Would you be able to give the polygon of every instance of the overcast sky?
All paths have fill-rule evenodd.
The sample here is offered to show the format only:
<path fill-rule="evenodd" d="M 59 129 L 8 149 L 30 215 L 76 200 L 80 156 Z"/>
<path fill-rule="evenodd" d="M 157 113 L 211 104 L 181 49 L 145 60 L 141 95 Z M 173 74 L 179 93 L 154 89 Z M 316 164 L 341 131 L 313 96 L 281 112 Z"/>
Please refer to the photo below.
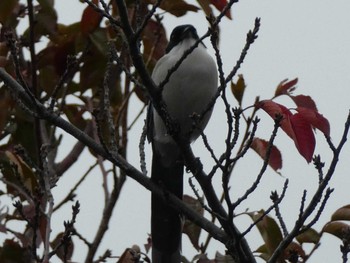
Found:
<path fill-rule="evenodd" d="M 330 122 L 333 141 L 338 143 L 350 105 L 349 85 L 350 81 L 350 2 L 345 0 L 328 1 L 324 0 L 291 0 L 287 1 L 275 0 L 243 0 L 233 6 L 233 20 L 224 19 L 221 25 L 221 39 L 220 43 L 226 74 L 230 70 L 237 60 L 245 41 L 246 32 L 253 27 L 255 17 L 261 17 L 261 28 L 258 39 L 253 45 L 239 73 L 243 74 L 248 85 L 244 100 L 244 106 L 251 105 L 258 94 L 263 99 L 268 99 L 273 95 L 276 85 L 285 78 L 299 78 L 298 88 L 295 93 L 309 95 L 316 101 L 319 110 Z M 309 196 L 314 192 L 318 179 L 317 174 L 312 165 L 308 165 L 298 153 L 292 141 L 281 132 L 276 142 L 283 155 L 282 177 L 268 169 L 259 190 L 236 212 L 242 212 L 247 208 L 255 210 L 270 206 L 269 195 L 272 190 L 281 191 L 285 178 L 290 178 L 290 185 L 282 210 L 290 230 L 297 215 L 302 191 L 309 188 Z M 123 190 L 112 219 L 110 229 L 104 240 L 103 245 L 99 250 L 100 255 L 107 248 L 111 248 L 114 255 L 119 255 L 125 248 L 135 244 L 143 245 L 149 232 L 150 204 L 150 194 L 141 186 L 129 179 Z M 95 207 L 97 198 L 102 198 L 102 194 L 95 190 L 100 186 L 100 175 L 97 169 L 94 175 L 89 178 L 80 191 L 81 212 L 78 216 L 77 225 L 79 230 L 91 239 L 95 233 L 94 227 L 99 218 L 101 207 Z M 349 167 L 350 146 L 348 144 L 343 151 L 339 166 L 331 185 L 335 190 L 320 221 L 316 226 L 318 230 L 330 217 L 332 211 L 350 202 L 349 185 L 350 180 Z M 233 177 L 232 194 L 236 198 L 250 185 L 259 170 L 261 162 L 255 153 L 249 152 L 242 163 L 238 165 Z M 206 131 L 217 153 L 224 148 L 221 139 L 224 135 L 225 115 L 219 102 L 216 108 L 211 121 Z M 178 18 L 165 14 L 163 21 L 169 34 L 176 25 L 191 23 L 197 28 L 199 35 L 206 32 L 207 26 L 205 17 L 202 11 Z M 68 24 L 79 20 L 84 5 L 77 0 L 55 0 L 60 23 Z M 342 261 L 339 251 L 340 241 L 326 234 L 319 250 L 309 262 L 324 262 L 326 256 L 336 262 Z M 133 164 L 138 167 L 138 144 L 143 122 L 139 122 L 130 138 L 129 156 Z M 259 115 L 262 119 L 258 135 L 267 139 L 272 128 L 272 122 L 262 111 Z M 330 151 L 324 141 L 322 134 L 318 133 L 316 152 L 322 155 L 325 162 L 329 161 Z M 66 177 L 54 191 L 57 203 L 71 184 L 71 178 Z M 55 217 L 54 229 L 62 228 L 62 220 L 69 220 L 69 206 Z M 251 244 L 251 248 L 255 249 L 263 243 L 255 232 L 247 237 Z M 82 174 L 86 169 L 81 166 L 89 161 L 85 160 L 69 171 L 73 176 Z M 83 247 L 76 250 L 73 259 L 78 262 L 82 261 L 86 251 Z M 213 256 L 216 250 L 223 252 L 223 247 L 217 243 L 213 243 L 209 257 Z M 250 225 L 248 217 L 241 217 L 236 220 L 242 227 Z M 186 236 L 183 249 L 186 256 L 194 254 L 188 247 Z M 194 150 L 202 156 L 203 147 L 197 143 Z M 211 162 L 204 154 L 202 159 L 208 168 Z M 137 111 L 141 105 L 134 99 L 134 106 Z M 210 43 L 205 42 L 211 53 Z M 282 102 L 294 106 L 288 100 Z M 186 1 L 195 5 L 197 1 Z M 230 97 L 234 107 L 234 98 Z"/>

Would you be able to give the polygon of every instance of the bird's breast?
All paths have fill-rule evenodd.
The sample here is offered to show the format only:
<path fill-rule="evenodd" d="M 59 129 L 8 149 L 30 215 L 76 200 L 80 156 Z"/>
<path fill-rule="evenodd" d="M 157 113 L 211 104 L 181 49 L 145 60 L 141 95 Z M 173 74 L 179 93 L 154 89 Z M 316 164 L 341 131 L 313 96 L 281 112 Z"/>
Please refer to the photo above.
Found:
<path fill-rule="evenodd" d="M 189 134 L 193 129 L 193 120 L 191 117 L 194 113 L 199 114 L 205 110 L 214 96 L 217 90 L 217 73 L 216 64 L 212 58 L 206 51 L 204 47 L 198 47 L 189 55 L 186 58 L 172 75 L 163 88 L 162 97 L 167 106 L 168 112 L 172 118 L 176 120 L 180 126 L 180 130 L 182 134 Z M 181 57 L 183 53 L 175 48 L 160 60 L 152 76 L 157 85 L 164 80 L 169 71 Z M 200 129 L 204 129 L 209 119 L 211 112 L 209 112 L 200 125 Z M 194 141 L 199 134 L 195 134 L 189 138 Z M 159 115 L 157 119 L 159 122 Z"/>

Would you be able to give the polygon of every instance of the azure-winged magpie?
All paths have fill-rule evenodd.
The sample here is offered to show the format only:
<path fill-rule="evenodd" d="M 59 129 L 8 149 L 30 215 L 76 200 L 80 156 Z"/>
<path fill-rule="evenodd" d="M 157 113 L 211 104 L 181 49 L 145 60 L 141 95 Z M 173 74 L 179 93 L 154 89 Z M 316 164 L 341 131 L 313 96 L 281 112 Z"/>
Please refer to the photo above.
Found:
<path fill-rule="evenodd" d="M 208 106 L 217 91 L 217 72 L 216 63 L 207 52 L 204 45 L 201 41 L 198 46 L 184 59 L 180 65 L 172 74 L 162 90 L 162 99 L 171 118 L 179 126 L 179 136 L 186 141 L 193 142 L 200 134 L 200 130 L 204 129 L 211 115 L 211 109 L 207 110 L 198 126 L 194 126 L 193 114 L 201 114 Z M 148 136 L 152 144 L 153 154 L 151 179 L 161 187 L 182 199 L 183 191 L 183 179 L 184 161 L 180 150 L 172 137 L 167 133 L 167 128 L 159 115 L 154 108 L 150 105 L 148 117 Z M 151 228 L 152 236 L 152 263 L 179 263 L 181 259 L 181 244 L 182 222 L 180 214 L 164 200 L 152 194 Z M 157 86 L 166 78 L 168 73 L 181 58 L 185 52 L 191 48 L 199 38 L 195 28 L 191 25 L 182 25 L 177 27 L 172 31 L 169 43 L 166 49 L 166 53 L 157 63 L 151 76 Z"/>

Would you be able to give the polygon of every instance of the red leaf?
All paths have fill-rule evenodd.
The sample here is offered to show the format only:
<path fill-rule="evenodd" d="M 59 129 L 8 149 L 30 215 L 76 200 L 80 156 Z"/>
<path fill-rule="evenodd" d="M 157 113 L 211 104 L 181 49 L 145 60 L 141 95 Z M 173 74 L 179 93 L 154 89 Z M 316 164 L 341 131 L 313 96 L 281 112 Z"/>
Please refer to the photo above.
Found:
<path fill-rule="evenodd" d="M 297 84 L 298 80 L 298 78 L 296 78 L 288 82 L 288 79 L 286 79 L 280 82 L 275 91 L 275 97 L 285 94 L 289 95 L 294 91 L 296 87 L 294 86 Z"/>
<path fill-rule="evenodd" d="M 91 6 L 87 6 L 84 11 L 82 16 L 81 23 L 81 30 L 83 34 L 85 36 L 94 31 L 99 25 L 102 19 L 102 15 L 95 11 Z M 98 3 L 98 1 L 97 0 L 93 0 L 92 2 L 97 5 Z"/>
<path fill-rule="evenodd" d="M 300 154 L 305 158 L 307 162 L 311 162 L 315 147 L 316 142 L 315 141 L 314 132 L 313 134 L 312 128 L 309 122 L 303 118 L 303 116 L 299 113 L 294 114 L 290 119 L 293 129 L 295 135 L 294 142 Z"/>
<path fill-rule="evenodd" d="M 211 4 L 213 4 L 216 8 L 218 10 L 221 12 L 225 7 L 227 4 L 227 0 L 210 0 Z M 230 19 L 232 19 L 231 15 L 230 10 L 228 10 L 225 15 L 227 17 Z"/>
<path fill-rule="evenodd" d="M 153 20 L 149 20 L 146 26 L 142 32 L 142 39 L 144 47 L 144 51 L 143 52 L 144 58 L 146 61 L 150 61 L 154 64 L 151 65 L 154 66 L 157 60 L 159 60 L 165 53 L 166 46 L 168 45 L 168 41 L 166 38 L 166 34 L 165 29 L 162 24 L 157 22 Z"/>
<path fill-rule="evenodd" d="M 307 161 L 307 162 L 311 162 L 315 147 L 315 138 L 312 129 L 313 124 L 308 121 L 308 119 L 303 117 L 303 114 L 299 113 L 293 114 L 284 106 L 274 102 L 270 100 L 266 100 L 259 102 L 258 108 L 262 108 L 266 112 L 273 118 L 275 118 L 277 114 L 281 114 L 283 118 L 280 124 L 283 130 L 294 142 L 299 152 Z M 309 118 L 313 120 L 315 119 Z"/>
<path fill-rule="evenodd" d="M 282 168 L 282 159 L 281 154 L 277 147 L 273 146 L 272 146 L 269 159 L 269 163 L 270 167 L 276 171 Z M 255 151 L 264 159 L 265 159 L 269 145 L 268 141 L 258 138 L 254 138 L 254 139 L 250 147 Z"/>
<path fill-rule="evenodd" d="M 271 100 L 264 100 L 259 102 L 258 108 L 261 108 L 267 113 L 274 119 L 276 118 L 276 115 L 280 115 L 283 117 L 281 123 L 280 122 L 281 127 L 286 134 L 294 140 L 295 136 L 293 129 L 290 122 L 290 118 L 292 114 L 286 107 Z"/>
<path fill-rule="evenodd" d="M 305 252 L 300 244 L 298 244 L 295 242 L 291 242 L 283 252 L 283 259 L 288 260 L 288 262 L 291 258 L 292 257 L 297 255 L 301 258 L 305 260 L 306 256 Z M 303 262 L 305 261 L 300 261 Z M 282 260 L 281 262 L 283 262 Z"/>
<path fill-rule="evenodd" d="M 307 108 L 303 107 L 299 107 L 295 110 L 297 110 L 301 116 L 315 128 L 320 130 L 322 132 L 327 136 L 330 136 L 330 125 L 328 121 L 323 115 L 312 109 Z"/>
<path fill-rule="evenodd" d="M 309 96 L 302 95 L 298 95 L 296 96 L 290 96 L 290 97 L 298 107 L 302 107 L 307 108 L 312 110 L 317 111 L 317 108 L 315 103 L 311 97 Z"/>

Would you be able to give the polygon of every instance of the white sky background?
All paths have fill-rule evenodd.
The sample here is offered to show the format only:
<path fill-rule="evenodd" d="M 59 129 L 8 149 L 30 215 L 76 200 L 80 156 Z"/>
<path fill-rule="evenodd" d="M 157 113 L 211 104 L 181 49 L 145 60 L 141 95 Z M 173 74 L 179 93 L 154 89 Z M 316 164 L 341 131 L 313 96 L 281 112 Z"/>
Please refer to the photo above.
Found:
<path fill-rule="evenodd" d="M 277 84 L 285 78 L 299 78 L 298 88 L 295 93 L 309 95 L 316 101 L 319 111 L 331 122 L 331 133 L 334 143 L 339 142 L 350 105 L 350 29 L 350 2 L 346 0 L 327 1 L 323 0 L 292 1 L 270 0 L 261 1 L 243 0 L 233 6 L 232 13 L 234 20 L 223 19 L 221 26 L 221 49 L 225 72 L 228 73 L 237 60 L 245 41 L 247 31 L 253 28 L 255 17 L 261 17 L 261 29 L 257 41 L 253 44 L 239 73 L 244 75 L 248 87 L 244 99 L 244 106 L 251 105 L 258 94 L 263 100 L 273 96 Z M 247 207 L 252 211 L 270 206 L 269 194 L 273 190 L 281 191 L 285 178 L 291 179 L 285 200 L 280 208 L 290 230 L 297 216 L 302 191 L 308 188 L 308 196 L 312 195 L 318 181 L 317 172 L 298 153 L 292 141 L 281 131 L 276 142 L 283 155 L 282 177 L 268 169 L 258 191 L 252 195 L 248 201 L 244 202 L 237 212 L 243 212 Z M 130 178 L 123 189 L 107 234 L 99 250 L 99 256 L 108 248 L 113 249 L 113 255 L 120 255 L 125 248 L 137 244 L 141 246 L 145 243 L 149 232 L 150 206 L 150 193 Z M 101 176 L 97 168 L 78 191 L 81 210 L 77 220 L 77 230 L 91 240 L 95 234 L 102 208 L 100 204 L 102 199 Z M 339 165 L 331 185 L 335 189 L 320 221 L 316 226 L 318 230 L 325 224 L 334 210 L 350 202 L 349 185 L 349 161 L 350 147 L 348 143 L 342 153 Z M 232 182 L 232 194 L 235 200 L 253 182 L 260 168 L 261 160 L 251 150 L 236 168 Z M 90 165 L 90 158 L 86 153 L 68 173 L 54 190 L 56 204 L 60 200 Z M 222 138 L 225 134 L 225 114 L 220 103 L 216 107 L 206 133 L 218 154 L 223 148 Z M 339 251 L 340 240 L 325 234 L 320 247 L 309 262 L 325 262 L 325 258 L 338 262 L 342 261 Z M 60 23 L 68 24 L 80 20 L 81 12 L 85 5 L 76 0 L 55 0 Z M 196 27 L 200 35 L 206 32 L 207 26 L 204 14 L 199 11 L 178 19 L 165 13 L 163 21 L 169 34 L 176 25 L 190 23 Z M 143 123 L 139 122 L 130 136 L 129 160 L 139 168 L 138 148 L 139 138 Z M 63 231 L 63 220 L 70 220 L 70 205 L 66 205 L 64 209 L 54 216 L 53 231 Z M 273 126 L 272 120 L 260 111 L 261 122 L 258 136 L 268 139 Z M 321 133 L 318 131 L 316 153 L 321 154 L 328 167 L 330 152 Z M 247 237 L 253 250 L 262 244 L 261 237 L 255 231 Z M 210 167 L 211 161 L 198 142 L 194 147 L 199 154 L 206 168 Z M 77 262 L 82 262 L 86 253 L 85 246 L 77 246 L 73 258 Z M 224 253 L 223 246 L 213 241 L 209 256 L 213 257 L 216 250 Z M 194 253 L 184 236 L 183 252 L 189 258 Z M 242 216 L 236 220 L 243 229 L 251 223 L 248 217 Z M 134 98 L 135 115 L 142 106 Z M 75 140 L 68 140 L 67 152 Z M 232 106 L 237 104 L 231 95 Z M 205 42 L 211 53 L 210 42 Z M 286 99 L 287 105 L 294 106 Z M 186 1 L 196 5 L 196 1 Z M 217 189 L 221 190 L 219 181 Z M 60 262 L 57 258 L 52 262 Z M 186 193 L 192 194 L 187 188 Z"/>

